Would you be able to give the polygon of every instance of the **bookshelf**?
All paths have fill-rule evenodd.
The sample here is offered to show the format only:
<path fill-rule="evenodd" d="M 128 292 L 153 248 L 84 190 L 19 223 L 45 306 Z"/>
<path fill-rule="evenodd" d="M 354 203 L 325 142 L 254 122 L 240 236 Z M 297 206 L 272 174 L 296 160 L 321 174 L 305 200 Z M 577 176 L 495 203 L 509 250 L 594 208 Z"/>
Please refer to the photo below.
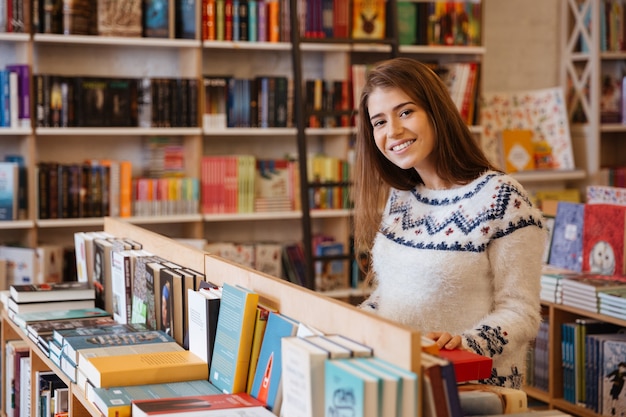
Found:
<path fill-rule="evenodd" d="M 375 316 L 351 306 L 289 282 L 248 269 L 177 242 L 167 237 L 118 219 L 104 218 L 104 230 L 115 236 L 123 236 L 142 242 L 144 248 L 153 253 L 204 273 L 207 278 L 218 284 L 226 283 L 243 285 L 259 293 L 262 302 L 277 308 L 286 315 L 328 333 L 339 333 L 372 347 L 376 356 L 416 372 L 420 375 L 420 333 L 409 328 Z M 1 318 L 1 327 L 2 358 L 4 362 L 4 347 L 7 340 L 20 338 L 26 340 L 29 346 L 33 360 L 32 372 L 39 370 L 51 370 L 62 373 L 25 334 L 9 319 L 3 310 Z M 65 382 L 70 386 L 71 396 L 70 417 L 98 417 L 101 413 L 86 400 L 82 389 L 65 378 Z M 4 401 L 1 410 L 6 410 Z"/>
<path fill-rule="evenodd" d="M 481 46 L 400 45 L 398 29 L 394 18 L 387 18 L 387 35 L 381 40 L 313 39 L 302 37 L 299 31 L 292 30 L 278 42 L 260 42 L 204 40 L 199 33 L 196 39 L 139 38 L 33 33 L 0 33 L 0 64 L 25 63 L 31 65 L 31 74 L 47 73 L 71 76 L 188 77 L 202 82 L 204 75 L 227 75 L 244 78 L 266 75 L 279 75 L 292 79 L 298 87 L 293 90 L 293 123 L 284 128 L 238 128 L 212 129 L 199 123 L 195 128 L 121 128 L 104 126 L 89 128 L 62 128 L 38 127 L 15 129 L 0 129 L 0 154 L 17 153 L 25 157 L 28 170 L 28 214 L 25 220 L 0 222 L 3 237 L 0 243 L 17 243 L 31 247 L 45 243 L 71 247 L 73 233 L 80 230 L 100 230 L 104 224 L 103 218 L 39 219 L 37 208 L 38 197 L 36 167 L 41 160 L 74 163 L 90 159 L 127 159 L 133 162 L 133 176 L 139 176 L 144 165 L 143 144 L 148 138 L 161 137 L 180 138 L 184 148 L 186 176 L 200 177 L 201 159 L 204 155 L 252 154 L 260 158 L 279 158 L 288 155 L 298 158 L 300 173 L 300 206 L 306 209 L 265 213 L 201 214 L 129 217 L 127 221 L 174 238 L 203 238 L 213 241 L 248 242 L 273 241 L 283 243 L 300 242 L 304 244 L 307 269 L 306 287 L 314 288 L 314 264 L 321 259 L 313 252 L 311 240 L 317 234 L 331 235 L 344 245 L 345 253 L 331 259 L 344 263 L 345 283 L 349 283 L 352 255 L 350 249 L 352 214 L 351 207 L 309 210 L 309 192 L 313 185 L 307 178 L 309 155 L 324 154 L 349 160 L 355 133 L 354 127 L 308 127 L 303 82 L 308 78 L 350 79 L 350 65 L 373 62 L 402 54 L 425 60 L 444 62 L 456 60 L 481 60 L 486 50 Z M 396 17 L 398 0 L 388 0 L 387 17 Z M 280 0 L 294 11 L 308 2 L 296 0 Z M 294 12 L 289 16 L 292 27 L 297 28 L 299 15 Z M 199 115 L 203 113 L 203 97 L 199 95 Z M 477 137 L 481 134 L 480 126 L 471 126 Z M 340 297 L 345 293 L 335 291 L 331 293 Z M 200 8 L 202 1 L 197 0 L 196 7 Z"/>
<path fill-rule="evenodd" d="M 611 44 L 606 33 L 608 29 L 605 24 L 604 9 L 606 2 L 587 0 L 581 1 L 561 0 L 561 63 L 560 74 L 561 82 L 568 96 L 568 110 L 572 133 L 575 155 L 581 159 L 581 165 L 587 172 L 586 184 L 606 184 L 607 180 L 602 173 L 603 168 L 625 166 L 626 160 L 621 150 L 624 145 L 623 138 L 626 127 L 622 122 L 621 115 L 616 116 L 621 120 L 611 120 L 603 118 L 602 105 L 602 79 L 604 75 L 613 74 L 619 84 L 620 98 L 623 94 L 622 88 L 623 66 L 626 61 L 626 52 Z M 615 15 L 607 18 L 615 19 Z"/>
<path fill-rule="evenodd" d="M 543 312 L 549 322 L 548 339 L 548 363 L 546 367 L 548 371 L 548 387 L 547 391 L 528 386 L 523 388 L 529 397 L 547 405 L 553 409 L 557 409 L 574 416 L 585 417 L 598 417 L 598 414 L 582 406 L 577 405 L 564 399 L 563 384 L 564 373 L 562 365 L 563 361 L 561 346 L 561 324 L 574 321 L 578 318 L 585 318 L 594 319 L 626 327 L 626 321 L 609 316 L 594 313 L 570 306 L 542 301 Z"/>

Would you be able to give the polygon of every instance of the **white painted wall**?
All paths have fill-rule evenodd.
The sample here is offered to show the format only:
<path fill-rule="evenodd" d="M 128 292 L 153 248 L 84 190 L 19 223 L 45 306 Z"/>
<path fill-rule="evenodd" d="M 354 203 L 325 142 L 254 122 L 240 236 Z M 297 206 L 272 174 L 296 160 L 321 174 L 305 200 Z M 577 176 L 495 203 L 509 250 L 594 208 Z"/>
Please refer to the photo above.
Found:
<path fill-rule="evenodd" d="M 484 10 L 483 36 L 486 53 L 483 59 L 483 92 L 497 92 L 547 88 L 559 85 L 560 51 L 560 0 L 483 0 Z"/>

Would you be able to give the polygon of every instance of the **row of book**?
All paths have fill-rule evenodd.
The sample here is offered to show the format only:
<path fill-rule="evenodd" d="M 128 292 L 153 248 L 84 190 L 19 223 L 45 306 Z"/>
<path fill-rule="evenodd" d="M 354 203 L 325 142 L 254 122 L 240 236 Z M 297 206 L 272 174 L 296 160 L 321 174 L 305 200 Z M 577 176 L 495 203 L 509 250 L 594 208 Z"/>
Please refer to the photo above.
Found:
<path fill-rule="evenodd" d="M 259 76 L 252 78 L 240 78 L 229 76 L 213 76 L 205 75 L 203 78 L 205 107 L 203 111 L 203 126 L 208 129 L 214 129 L 252 127 L 268 128 L 272 127 L 293 127 L 293 80 L 283 76 Z"/>
<path fill-rule="evenodd" d="M 624 5 L 622 1 L 618 0 L 599 0 L 600 29 L 599 29 L 600 51 L 622 51 L 626 50 L 625 38 L 626 30 L 625 24 L 626 20 Z M 585 39 L 581 37 L 578 41 L 581 52 L 589 52 L 590 46 Z M 591 10 L 587 10 L 585 14 L 583 23 L 589 28 L 591 24 Z"/>
<path fill-rule="evenodd" d="M 30 103 L 28 99 L 30 88 L 30 67 L 25 64 L 10 64 L 0 70 L 0 127 L 21 128 L 30 128 L 31 123 L 30 108 Z"/>
<path fill-rule="evenodd" d="M 198 127 L 198 80 L 190 78 L 130 78 L 67 76 L 51 74 L 34 74 L 33 98 L 37 116 L 36 127 Z"/>
<path fill-rule="evenodd" d="M 318 128 L 348 127 L 353 125 L 352 116 L 353 111 L 351 84 L 346 80 L 337 80 L 309 79 L 305 81 L 305 110 L 308 117 L 306 121 L 307 127 Z"/>
<path fill-rule="evenodd" d="M 375 357 L 371 348 L 339 335 L 328 335 L 283 315 L 278 311 L 259 302 L 258 294 L 245 288 L 226 284 L 220 287 L 201 279 L 198 288 L 187 288 L 189 327 L 188 351 L 184 349 L 162 330 L 151 330 L 142 322 L 122 324 L 112 319 L 107 311 L 96 308 L 53 312 L 9 315 L 71 381 L 84 389 L 87 397 L 105 415 L 151 415 L 152 411 L 180 414 L 206 408 L 188 393 L 175 401 L 158 393 L 171 393 L 176 386 L 196 385 L 205 392 L 203 400 L 215 405 L 219 399 L 213 395 L 242 396 L 255 405 L 268 409 L 274 413 L 302 411 L 311 416 L 321 416 L 327 408 L 352 411 L 355 416 L 378 416 L 381 409 L 387 415 L 416 416 L 418 412 L 417 375 Z M 491 373 L 491 359 L 465 351 L 439 351 L 433 341 L 424 340 L 423 369 L 427 379 L 424 406 L 433 409 L 448 407 L 451 411 L 444 416 L 457 417 L 464 415 L 457 384 L 488 377 Z M 79 291 L 89 298 L 95 294 L 77 286 L 44 288 L 29 286 L 12 286 L 10 296 L 23 302 L 78 297 L 69 293 Z M 503 394 L 497 390 L 491 394 L 490 407 L 500 404 L 499 413 L 504 411 Z M 345 393 L 351 393 L 349 402 L 343 400 Z M 468 403 L 474 395 L 466 394 Z M 157 387 L 167 384 L 169 389 Z"/>
<path fill-rule="evenodd" d="M 446 1 L 424 2 L 398 1 L 398 23 L 399 41 L 401 45 L 436 45 L 481 46 L 482 29 L 481 24 L 482 19 L 481 0 L 476 1 Z"/>

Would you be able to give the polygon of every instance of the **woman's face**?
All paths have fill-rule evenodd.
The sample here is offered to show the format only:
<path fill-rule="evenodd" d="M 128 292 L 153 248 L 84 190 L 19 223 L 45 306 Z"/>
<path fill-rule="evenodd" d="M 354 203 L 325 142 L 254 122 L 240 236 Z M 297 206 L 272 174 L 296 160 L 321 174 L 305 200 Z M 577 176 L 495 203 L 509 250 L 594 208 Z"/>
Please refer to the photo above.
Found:
<path fill-rule="evenodd" d="M 420 171 L 433 169 L 432 154 L 435 144 L 435 138 L 434 129 L 426 112 L 402 90 L 398 88 L 376 88 L 371 93 L 367 102 L 375 141 L 378 148 L 387 159 L 399 167 L 405 169 L 413 168 Z"/>

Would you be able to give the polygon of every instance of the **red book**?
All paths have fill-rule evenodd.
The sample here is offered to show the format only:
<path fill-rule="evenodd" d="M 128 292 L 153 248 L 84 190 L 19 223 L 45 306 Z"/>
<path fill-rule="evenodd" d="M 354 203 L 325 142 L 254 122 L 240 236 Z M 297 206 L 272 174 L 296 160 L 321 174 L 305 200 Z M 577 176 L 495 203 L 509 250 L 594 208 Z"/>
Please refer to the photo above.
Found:
<path fill-rule="evenodd" d="M 610 204 L 586 204 L 584 210 L 583 233 L 583 251 L 582 268 L 583 272 L 589 272 L 606 275 L 624 275 L 626 271 L 624 262 L 625 248 L 626 206 L 621 206 Z"/>
<path fill-rule="evenodd" d="M 453 363 L 456 377 L 457 383 L 472 381 L 489 378 L 491 377 L 492 365 L 492 359 L 488 357 L 474 353 L 470 351 L 458 349 L 439 349 L 439 355 Z"/>

